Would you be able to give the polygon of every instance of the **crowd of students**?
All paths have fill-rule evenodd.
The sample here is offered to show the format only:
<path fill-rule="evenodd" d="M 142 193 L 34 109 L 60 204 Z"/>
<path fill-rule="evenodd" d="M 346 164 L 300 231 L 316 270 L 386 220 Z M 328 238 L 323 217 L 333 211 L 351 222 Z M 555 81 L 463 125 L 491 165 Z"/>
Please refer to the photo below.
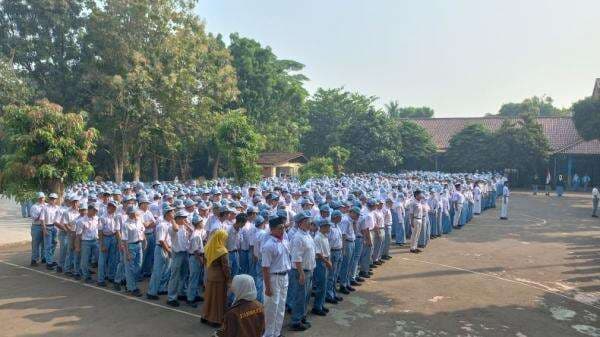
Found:
<path fill-rule="evenodd" d="M 373 270 L 392 258 L 390 246 L 408 246 L 409 252 L 418 254 L 434 239 L 460 229 L 476 215 L 496 205 L 496 197 L 502 196 L 502 218 L 508 218 L 508 189 L 504 176 L 491 174 L 450 174 L 418 171 L 399 174 L 366 174 L 308 180 L 305 184 L 290 178 L 268 178 L 255 185 L 236 186 L 225 180 L 211 181 L 200 186 L 193 182 L 185 183 L 154 182 L 150 184 L 134 183 L 90 182 L 69 187 L 61 203 L 56 194 L 39 192 L 29 211 L 32 218 L 31 234 L 32 238 L 31 265 L 36 266 L 41 261 L 50 270 L 105 287 L 110 283 L 116 292 L 124 289 L 133 296 L 142 296 L 141 283 L 145 277 L 149 280 L 145 294 L 148 300 L 158 300 L 165 295 L 167 305 L 178 307 L 181 301 L 194 308 L 202 301 L 202 322 L 229 332 L 226 311 L 235 309 L 249 323 L 244 325 L 247 332 L 236 331 L 236 335 L 280 337 L 286 309 L 291 315 L 290 329 L 300 332 L 311 327 L 306 315 L 327 316 L 328 306 L 337 304 L 373 275 Z M 231 283 L 238 275 L 239 286 L 244 285 L 245 305 L 241 310 Z M 248 277 L 254 281 L 254 298 L 263 305 L 256 306 L 248 295 Z M 251 334 L 249 326 L 257 327 Z"/>

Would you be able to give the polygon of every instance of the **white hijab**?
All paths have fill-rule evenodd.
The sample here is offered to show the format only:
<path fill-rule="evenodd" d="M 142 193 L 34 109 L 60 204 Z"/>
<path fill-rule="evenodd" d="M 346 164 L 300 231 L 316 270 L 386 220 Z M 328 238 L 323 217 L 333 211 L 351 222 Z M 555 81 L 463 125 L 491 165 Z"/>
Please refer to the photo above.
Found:
<path fill-rule="evenodd" d="M 250 301 L 255 300 L 257 296 L 257 292 L 255 284 L 253 278 L 249 275 L 245 274 L 241 274 L 235 276 L 232 281 L 231 289 L 235 297 L 235 301 L 244 300 Z"/>

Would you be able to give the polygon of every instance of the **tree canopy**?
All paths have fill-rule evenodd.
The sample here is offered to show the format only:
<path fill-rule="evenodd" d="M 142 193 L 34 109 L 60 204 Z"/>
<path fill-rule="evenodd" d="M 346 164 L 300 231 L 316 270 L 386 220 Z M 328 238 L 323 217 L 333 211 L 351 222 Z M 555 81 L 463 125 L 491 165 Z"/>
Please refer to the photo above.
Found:
<path fill-rule="evenodd" d="M 529 114 L 535 116 L 570 116 L 570 109 L 562 109 L 558 108 L 553 105 L 553 99 L 548 96 L 537 97 L 539 96 L 534 96 L 526 99 L 519 103 L 507 103 L 502 105 L 498 113 L 499 116 L 508 117 L 518 117 L 525 114 Z"/>
<path fill-rule="evenodd" d="M 7 106 L 4 114 L 0 119 L 4 143 L 8 150 L 0 159 L 2 169 L 0 173 L 0 193 L 22 200 L 32 197 L 33 191 L 44 189 L 62 193 L 64 186 L 74 182 L 86 181 L 94 171 L 87 158 L 94 152 L 97 132 L 94 128 L 87 128 L 82 114 L 68 113 L 63 113 L 60 106 L 42 100 L 37 105 L 19 107 L 14 105 Z"/>
<path fill-rule="evenodd" d="M 429 107 L 400 107 L 400 103 L 397 101 L 391 101 L 384 105 L 385 112 L 391 117 L 396 118 L 432 118 L 434 115 L 434 110 Z"/>
<path fill-rule="evenodd" d="M 492 133 L 481 124 L 475 123 L 467 126 L 462 130 L 453 136 L 450 140 L 448 148 L 445 154 L 445 162 L 449 169 L 459 172 L 473 172 L 477 170 L 491 170 L 496 168 L 494 145 L 494 137 Z M 465 157 L 468 153 L 468 158 Z"/>
<path fill-rule="evenodd" d="M 573 104 L 572 108 L 573 112 L 573 120 L 578 131 L 578 132 L 585 140 L 600 139 L 600 99 L 591 97 L 588 97 Z"/>

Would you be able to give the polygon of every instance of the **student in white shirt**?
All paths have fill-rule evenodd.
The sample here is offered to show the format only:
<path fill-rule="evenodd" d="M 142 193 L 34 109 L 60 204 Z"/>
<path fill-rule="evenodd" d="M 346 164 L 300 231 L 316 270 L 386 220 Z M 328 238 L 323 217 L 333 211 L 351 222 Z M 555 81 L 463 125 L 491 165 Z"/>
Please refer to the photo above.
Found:
<path fill-rule="evenodd" d="M 76 233 L 80 237 L 81 243 L 81 263 L 80 261 L 81 274 L 86 283 L 92 283 L 92 279 L 90 273 L 90 266 L 89 264 L 93 249 L 97 245 L 99 221 L 98 216 L 97 218 L 98 206 L 94 203 L 90 203 L 88 206 L 87 215 L 81 219 Z"/>
<path fill-rule="evenodd" d="M 291 330 L 296 331 L 303 331 L 309 328 L 310 326 L 306 319 L 307 309 L 312 289 L 312 277 L 315 266 L 315 246 L 313 238 L 309 234 L 311 218 L 309 212 L 300 212 L 293 217 L 298 230 L 292 239 L 291 248 L 292 264 L 292 269 L 290 273 L 290 287 L 289 291 L 293 291 L 291 307 L 292 311 Z"/>
<path fill-rule="evenodd" d="M 171 254 L 172 256 L 171 245 L 171 239 L 169 233 L 169 231 L 174 221 L 175 209 L 165 202 L 161 210 L 162 218 L 158 223 L 155 229 L 155 239 L 156 243 L 154 249 L 154 258 L 152 274 L 150 280 L 146 297 L 150 300 L 157 300 L 159 299 L 158 295 L 167 293 L 167 286 L 170 276 Z"/>
<path fill-rule="evenodd" d="M 37 202 L 31 206 L 29 213 L 32 219 L 31 232 L 32 243 L 31 256 L 31 266 L 38 266 L 38 258 L 39 260 L 41 257 L 42 263 L 45 263 L 44 237 L 41 223 L 42 213 L 45 206 L 45 194 L 42 192 L 38 192 L 36 196 L 37 198 Z"/>
<path fill-rule="evenodd" d="M 330 220 L 324 219 L 317 224 L 319 226 L 319 230 L 316 234 L 314 240 L 315 244 L 316 264 L 314 280 L 315 286 L 315 299 L 311 313 L 321 316 L 326 316 L 327 311 L 324 305 L 326 294 L 327 273 L 333 268 L 329 258 L 330 256 L 330 248 L 327 236 L 331 227 Z"/>
<path fill-rule="evenodd" d="M 190 242 L 188 252 L 189 273 L 187 289 L 187 304 L 193 308 L 197 307 L 197 302 L 203 301 L 203 299 L 199 294 L 199 287 L 202 282 L 203 284 L 204 258 L 204 248 L 202 235 L 203 225 L 203 219 L 198 214 L 194 214 L 191 221 L 194 229 L 190 237 Z"/>
<path fill-rule="evenodd" d="M 50 193 L 48 202 L 42 210 L 41 221 L 42 231 L 44 238 L 44 243 L 46 266 L 47 270 L 53 270 L 57 263 L 55 263 L 54 258 L 57 240 L 58 229 L 55 225 L 60 222 L 60 208 L 56 204 L 58 197 L 57 193 Z"/>
<path fill-rule="evenodd" d="M 187 299 L 183 292 L 184 286 L 184 281 L 188 267 L 188 258 L 189 238 L 193 230 L 187 222 L 188 213 L 184 210 L 177 210 L 174 221 L 169 229 L 169 234 L 171 238 L 172 248 L 172 252 L 171 273 L 168 285 L 168 299 L 167 304 L 174 307 L 178 307 L 179 305 L 178 298 Z"/>
<path fill-rule="evenodd" d="M 114 282 L 117 264 L 118 248 L 117 232 L 120 232 L 120 224 L 117 220 L 117 216 L 116 211 L 117 207 L 117 203 L 112 200 L 108 202 L 105 215 L 100 218 L 99 239 L 99 249 L 100 247 L 98 266 L 98 286 L 106 287 L 105 278 L 108 277 L 109 281 Z"/>
<path fill-rule="evenodd" d="M 142 268 L 141 273 L 143 277 L 150 277 L 152 269 L 154 258 L 154 248 L 156 244 L 154 235 L 156 224 L 156 219 L 149 207 L 150 204 L 148 199 L 145 195 L 139 198 L 140 219 L 145 229 L 144 232 L 146 243 L 145 248 L 143 252 L 143 257 Z"/>
<path fill-rule="evenodd" d="M 138 287 L 137 282 L 139 274 L 141 271 L 143 256 L 143 246 L 145 242 L 144 230 L 146 229 L 138 217 L 138 208 L 134 206 L 128 206 L 126 212 L 128 217 L 121 227 L 121 239 L 124 245 L 125 262 L 126 260 L 125 271 L 127 289 L 131 294 L 133 296 L 139 297 L 142 295 Z"/>
<path fill-rule="evenodd" d="M 502 195 L 502 203 L 500 219 L 503 220 L 508 220 L 508 201 L 510 194 L 510 192 L 508 186 L 508 182 L 507 180 L 504 184 Z"/>

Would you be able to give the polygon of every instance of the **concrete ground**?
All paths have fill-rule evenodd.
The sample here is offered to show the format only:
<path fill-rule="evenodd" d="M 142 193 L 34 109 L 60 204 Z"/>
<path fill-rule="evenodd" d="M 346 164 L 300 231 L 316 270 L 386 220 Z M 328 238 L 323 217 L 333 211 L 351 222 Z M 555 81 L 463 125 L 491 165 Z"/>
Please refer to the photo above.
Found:
<path fill-rule="evenodd" d="M 406 248 L 393 250 L 393 259 L 375 270 L 375 276 L 337 306 L 330 305 L 331 312 L 328 317 L 309 317 L 314 327 L 303 333 L 282 332 L 294 336 L 376 336 L 380 337 L 443 336 L 499 336 L 531 337 L 600 336 L 600 247 L 600 221 L 590 217 L 591 197 L 579 195 L 570 195 L 561 199 L 515 193 L 511 197 L 510 220 L 497 221 L 499 209 L 491 209 L 475 219 L 462 230 L 432 241 L 423 254 L 408 254 Z M 209 336 L 212 330 L 202 325 L 199 317 L 200 309 L 174 309 L 164 305 L 165 300 L 152 302 L 73 281 L 39 267 L 32 269 L 28 267 L 29 258 L 28 245 L 0 248 L 0 335 L 5 336 Z"/>
<path fill-rule="evenodd" d="M 4 197 L 0 196 L 0 247 L 11 244 L 24 243 L 31 240 L 30 231 L 30 220 L 22 217 L 19 205 L 13 201 Z"/>

